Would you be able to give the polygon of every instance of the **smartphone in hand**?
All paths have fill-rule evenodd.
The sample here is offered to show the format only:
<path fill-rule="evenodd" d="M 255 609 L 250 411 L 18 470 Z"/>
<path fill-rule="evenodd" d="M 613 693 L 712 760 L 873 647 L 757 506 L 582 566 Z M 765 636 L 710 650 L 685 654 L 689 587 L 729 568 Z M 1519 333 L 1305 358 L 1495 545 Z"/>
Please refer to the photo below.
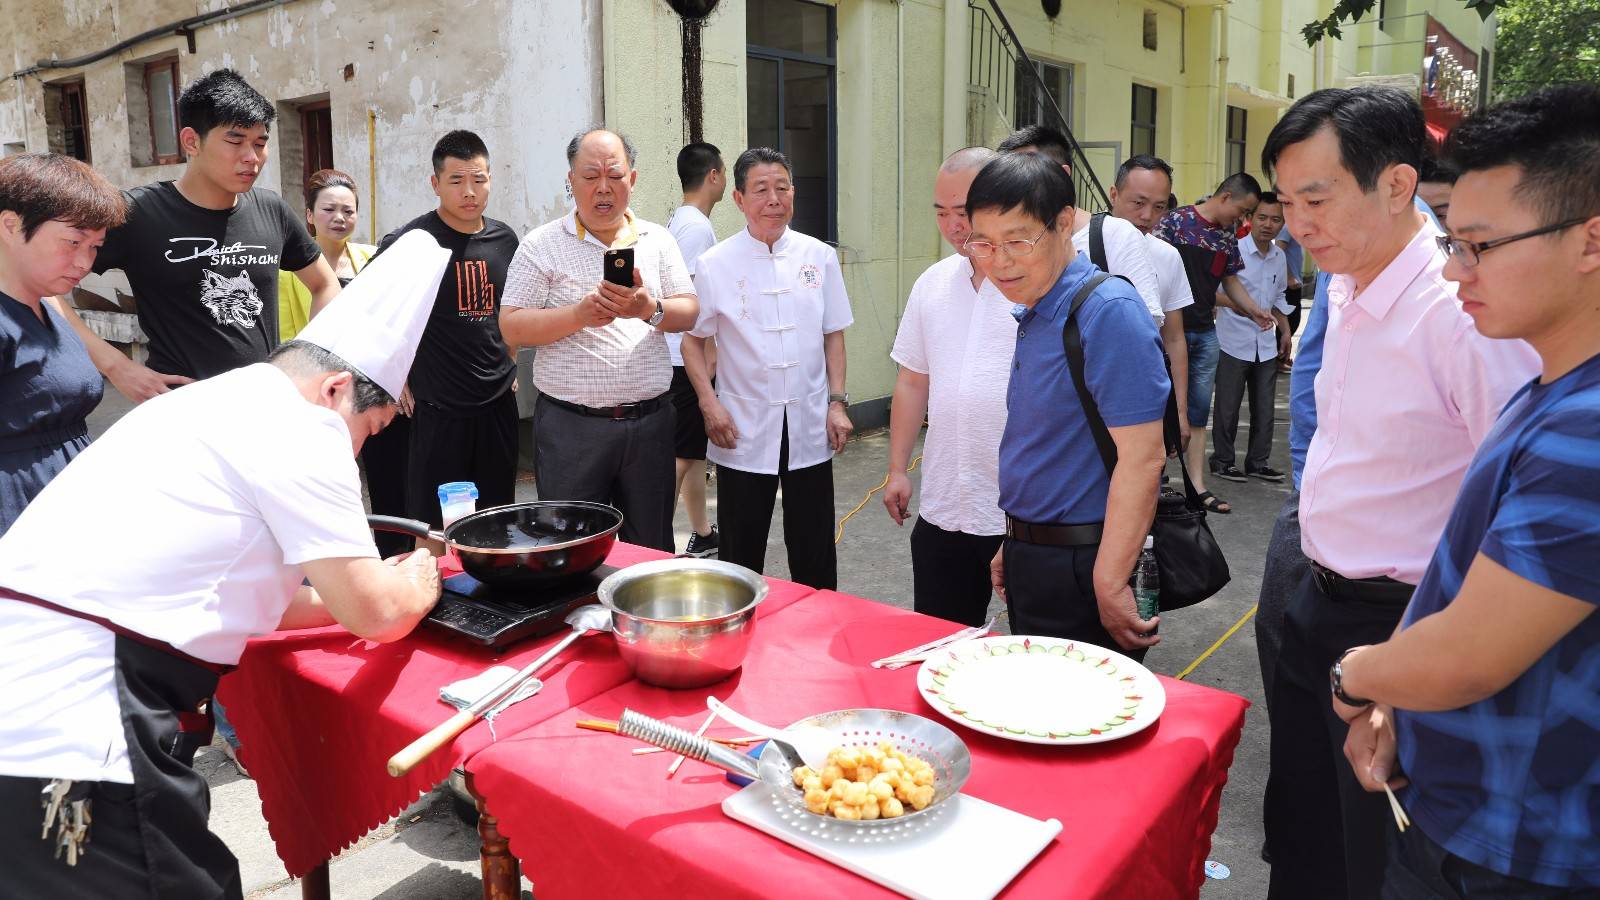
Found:
<path fill-rule="evenodd" d="M 603 277 L 605 281 L 630 289 L 634 287 L 634 266 L 635 252 L 633 247 L 610 249 L 605 251 L 603 259 Z"/>

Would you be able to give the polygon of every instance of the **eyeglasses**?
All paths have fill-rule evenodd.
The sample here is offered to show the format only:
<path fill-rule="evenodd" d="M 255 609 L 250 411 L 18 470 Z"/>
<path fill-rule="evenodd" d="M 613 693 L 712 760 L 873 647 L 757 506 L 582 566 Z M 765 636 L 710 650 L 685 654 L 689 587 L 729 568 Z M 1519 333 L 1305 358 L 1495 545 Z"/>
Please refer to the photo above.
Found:
<path fill-rule="evenodd" d="M 992 257 L 998 249 L 1004 249 L 1008 255 L 1014 258 L 1029 255 L 1034 252 L 1035 246 L 1051 229 L 1047 226 L 1037 237 L 1031 240 L 1015 239 L 997 243 L 985 241 L 967 241 L 962 245 L 971 258 L 984 259 Z"/>
<path fill-rule="evenodd" d="M 1588 217 L 1579 217 L 1525 232 L 1482 242 L 1475 242 L 1442 235 L 1436 238 L 1439 246 L 1447 258 L 1458 256 L 1466 267 L 1475 267 L 1478 263 L 1481 255 L 1491 249 L 1518 241 L 1559 231 L 1587 222 Z"/>

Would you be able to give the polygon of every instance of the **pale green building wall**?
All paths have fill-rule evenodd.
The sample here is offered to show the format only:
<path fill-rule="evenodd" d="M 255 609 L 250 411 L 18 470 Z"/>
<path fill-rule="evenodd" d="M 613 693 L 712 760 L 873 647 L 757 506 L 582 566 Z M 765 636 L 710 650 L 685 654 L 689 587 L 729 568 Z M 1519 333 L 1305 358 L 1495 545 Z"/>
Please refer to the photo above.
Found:
<path fill-rule="evenodd" d="M 1345 28 L 1345 39 L 1307 48 L 1299 28 L 1331 10 L 1332 0 L 1238 0 L 1222 5 L 1182 4 L 1165 0 L 1064 0 L 1062 14 L 1051 22 L 1037 0 L 1001 0 L 1002 7 L 1031 57 L 1076 68 L 1072 126 L 1078 141 L 1119 147 L 1087 150 L 1092 167 L 1106 185 L 1130 146 L 1132 84 L 1158 89 L 1157 148 L 1176 168 L 1175 189 L 1184 203 L 1210 192 L 1224 174 L 1225 105 L 1248 109 L 1246 169 L 1260 177 L 1260 146 L 1281 113 L 1295 98 L 1353 75 L 1420 71 L 1423 18 L 1400 19 L 1384 32 L 1373 21 Z M 858 401 L 888 396 L 896 369 L 888 355 L 908 291 L 922 270 L 946 252 L 930 215 L 933 175 L 946 152 L 968 143 L 994 143 L 1011 127 L 1008 103 L 981 96 L 967 86 L 971 19 L 964 0 L 827 0 L 836 10 L 837 223 L 840 258 L 856 319 L 848 334 L 850 392 Z M 605 123 L 628 133 L 640 149 L 640 179 L 632 205 L 644 217 L 663 222 L 680 200 L 672 161 L 686 138 L 682 117 L 679 21 L 662 0 L 605 0 L 602 25 Z M 746 3 L 723 0 L 703 31 L 704 137 L 722 149 L 729 164 L 746 145 Z M 1458 0 L 1403 0 L 1406 13 L 1431 12 L 1469 46 L 1479 46 L 1489 32 Z M 712 216 L 720 237 L 744 226 L 729 192 Z M 1155 14 L 1158 47 L 1147 51 L 1142 41 L 1145 12 Z"/>

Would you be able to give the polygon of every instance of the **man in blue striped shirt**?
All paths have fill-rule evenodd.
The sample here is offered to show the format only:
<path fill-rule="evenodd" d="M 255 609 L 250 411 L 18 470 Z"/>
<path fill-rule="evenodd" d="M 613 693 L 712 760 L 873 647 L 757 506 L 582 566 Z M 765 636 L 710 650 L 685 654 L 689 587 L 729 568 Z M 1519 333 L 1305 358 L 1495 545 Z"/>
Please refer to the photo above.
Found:
<path fill-rule="evenodd" d="M 1356 776 L 1370 792 L 1396 788 L 1415 828 L 1390 833 L 1383 897 L 1594 897 L 1600 892 L 1600 620 L 1593 612 L 1600 601 L 1600 398 L 1600 85 L 1554 87 L 1479 113 L 1458 127 L 1448 149 L 1462 171 L 1451 199 L 1444 276 L 1458 283 L 1461 304 L 1485 337 L 1524 339 L 1540 353 L 1542 373 L 1512 398 L 1473 459 L 1434 556 L 1394 636 L 1384 643 L 1346 650 L 1329 672 L 1335 710 L 1352 726 L 1344 749 Z"/>

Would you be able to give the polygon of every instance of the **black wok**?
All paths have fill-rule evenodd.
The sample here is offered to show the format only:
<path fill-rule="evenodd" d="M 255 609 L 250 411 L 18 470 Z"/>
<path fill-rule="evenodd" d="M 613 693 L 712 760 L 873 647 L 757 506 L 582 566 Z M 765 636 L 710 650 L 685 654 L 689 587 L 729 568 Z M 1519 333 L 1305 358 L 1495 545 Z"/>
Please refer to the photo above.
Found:
<path fill-rule="evenodd" d="M 396 532 L 443 542 L 458 554 L 465 572 L 491 587 L 518 588 L 537 587 L 562 578 L 586 574 L 600 566 L 613 546 L 624 516 L 616 508 L 600 503 L 576 501 L 535 501 L 490 508 L 462 517 L 440 532 L 421 521 L 397 517 L 368 515 L 368 525 L 375 530 Z"/>

